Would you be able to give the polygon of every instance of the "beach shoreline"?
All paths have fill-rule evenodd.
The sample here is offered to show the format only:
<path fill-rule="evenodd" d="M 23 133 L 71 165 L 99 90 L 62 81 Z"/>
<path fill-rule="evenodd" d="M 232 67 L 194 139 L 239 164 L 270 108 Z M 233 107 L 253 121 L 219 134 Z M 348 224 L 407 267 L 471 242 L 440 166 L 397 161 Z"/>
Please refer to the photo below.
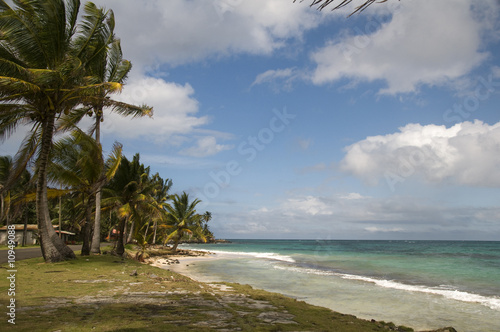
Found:
<path fill-rule="evenodd" d="M 183 254 L 173 254 L 162 256 L 157 256 L 149 258 L 147 263 L 153 266 L 176 273 L 200 283 L 208 284 L 215 283 L 224 283 L 233 284 L 233 282 L 219 279 L 213 276 L 208 276 L 204 277 L 199 274 L 193 272 L 193 266 L 200 262 L 204 262 L 225 259 L 233 259 L 244 256 L 241 255 L 228 253 L 215 253 L 208 251 L 184 250 Z M 431 330 L 433 331 L 446 331 L 451 332 L 456 330 L 450 327 Z M 341 313 L 325 306 L 319 305 L 321 307 L 343 315 L 352 315 L 352 313 Z M 281 295 L 294 300 L 294 297 L 285 293 L 277 292 Z M 372 318 L 360 317 L 358 318 L 361 319 L 375 322 L 376 320 Z M 414 327 L 413 326 L 414 331 L 422 331 L 424 330 Z M 315 306 L 315 304 L 304 301 L 310 305 Z M 186 252 L 190 252 L 192 254 L 186 254 Z M 430 331 L 429 329 L 425 329 L 426 331 Z"/>
<path fill-rule="evenodd" d="M 171 271 L 180 274 L 198 282 L 206 283 L 213 282 L 220 282 L 214 277 L 203 277 L 193 272 L 190 268 L 199 262 L 203 262 L 215 260 L 235 258 L 237 255 L 218 253 L 208 251 L 186 250 L 184 248 L 182 254 L 171 254 L 160 256 L 156 256 L 150 257 L 147 261 L 147 263 L 153 266 Z"/>

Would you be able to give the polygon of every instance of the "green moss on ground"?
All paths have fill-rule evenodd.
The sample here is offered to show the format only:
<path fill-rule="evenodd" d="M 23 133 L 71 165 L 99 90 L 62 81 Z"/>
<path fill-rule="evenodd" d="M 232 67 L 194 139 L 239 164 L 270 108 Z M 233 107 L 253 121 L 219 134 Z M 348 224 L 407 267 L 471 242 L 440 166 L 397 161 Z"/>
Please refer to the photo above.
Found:
<path fill-rule="evenodd" d="M 247 285 L 217 283 L 211 284 L 197 282 L 175 273 L 131 260 L 108 255 L 79 257 L 75 260 L 51 264 L 44 263 L 41 258 L 16 262 L 16 331 L 50 331 L 191 331 L 195 330 L 212 331 L 224 330 L 236 331 L 412 331 L 404 327 L 397 327 L 392 323 L 372 322 L 311 305 L 277 294 L 254 289 Z M 0 301 L 3 305 L 9 302 L 8 290 L 9 286 L 7 278 L 0 278 Z M 7 270 L 5 263 L 0 270 Z"/>

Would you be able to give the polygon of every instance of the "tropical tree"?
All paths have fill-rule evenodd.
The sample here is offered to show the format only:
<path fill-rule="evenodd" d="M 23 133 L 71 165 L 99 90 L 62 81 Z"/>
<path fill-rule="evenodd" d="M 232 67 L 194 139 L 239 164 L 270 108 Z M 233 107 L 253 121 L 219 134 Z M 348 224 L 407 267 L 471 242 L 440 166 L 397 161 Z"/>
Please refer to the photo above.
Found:
<path fill-rule="evenodd" d="M 168 179 L 163 180 L 157 172 L 151 180 L 154 185 L 154 188 L 151 194 L 155 208 L 154 212 L 151 216 L 153 223 L 153 230 L 152 243 L 155 244 L 156 242 L 158 230 L 158 226 L 162 221 L 166 220 L 167 215 L 166 210 L 167 203 L 170 198 L 169 191 L 172 185 L 172 180 Z M 145 236 L 146 237 L 149 226 L 149 222 L 148 220 Z"/>
<path fill-rule="evenodd" d="M 50 222 L 47 193 L 47 170 L 56 121 L 62 116 L 71 114 L 77 108 L 103 96 L 99 92 L 103 89 L 109 93 L 121 91 L 122 85 L 116 82 L 101 82 L 88 72 L 88 64 L 101 50 L 98 46 L 106 38 L 107 15 L 97 15 L 93 5 L 87 4 L 81 22 L 77 24 L 80 6 L 79 0 L 49 0 L 15 1 L 12 8 L 7 1 L 0 0 L 0 93 L 0 139 L 5 139 L 16 129 L 22 125 L 27 125 L 31 128 L 15 158 L 14 177 L 21 172 L 32 158 L 36 158 L 36 195 L 37 217 L 42 253 L 47 262 L 55 262 L 76 257 L 73 252 L 57 235 Z M 106 106 L 122 107 L 110 99 L 106 99 Z"/>
<path fill-rule="evenodd" d="M 152 206 L 149 194 L 152 188 L 148 181 L 149 169 L 139 162 L 140 156 L 136 153 L 131 162 L 124 156 L 115 176 L 110 183 L 104 190 L 105 197 L 103 199 L 103 205 L 116 211 L 119 219 L 118 232 L 118 239 L 116 249 L 116 254 L 120 255 L 124 255 L 124 243 L 126 238 L 125 229 L 130 221 L 131 225 L 129 232 L 133 233 L 134 223 L 142 221 L 141 212 L 145 210 L 151 210 Z"/>
<path fill-rule="evenodd" d="M 178 244 L 184 235 L 195 235 L 204 242 L 206 241 L 201 224 L 202 220 L 202 215 L 196 213 L 196 205 L 202 202 L 198 199 L 196 199 L 191 202 L 189 200 L 189 195 L 183 191 L 182 195 L 177 194 L 172 197 L 172 203 L 166 206 L 168 213 L 167 220 L 168 224 L 175 229 L 165 238 L 164 242 L 165 244 L 172 239 L 174 242 L 172 249 L 173 253 L 177 251 Z"/>
<path fill-rule="evenodd" d="M 109 182 L 115 174 L 121 161 L 122 146 L 118 143 L 114 144 L 112 151 L 106 160 L 104 161 L 101 146 L 93 138 L 81 131 L 75 130 L 71 135 L 55 143 L 52 153 L 52 161 L 49 167 L 49 179 L 62 185 L 70 187 L 74 191 L 78 192 L 85 212 L 85 221 L 83 229 L 83 243 L 81 253 L 83 255 L 90 255 L 90 250 L 91 236 L 94 223 L 92 218 L 95 201 L 95 196 L 102 186 Z"/>
<path fill-rule="evenodd" d="M 203 232 L 204 236 L 208 239 L 213 239 L 213 234 L 209 229 L 208 222 L 212 219 L 212 215 L 211 212 L 207 211 L 202 215 L 203 227 Z"/>
<path fill-rule="evenodd" d="M 95 47 L 98 51 L 93 53 L 87 63 L 87 70 L 89 74 L 95 78 L 98 83 L 103 84 L 108 82 L 124 84 L 132 66 L 131 62 L 123 58 L 120 41 L 114 34 L 115 21 L 114 14 L 112 10 L 105 11 L 101 8 L 97 8 L 93 3 L 87 3 L 87 11 L 93 13 L 89 18 L 107 17 L 104 32 L 97 41 Z M 152 115 L 152 108 L 146 105 L 138 106 L 128 104 L 114 101 L 111 108 L 109 108 L 109 94 L 115 92 L 103 87 L 96 89 L 96 95 L 86 99 L 85 106 L 65 116 L 61 121 L 61 129 L 70 128 L 81 120 L 86 115 L 94 117 L 94 124 L 91 129 L 91 133 L 95 133 L 95 139 L 98 144 L 101 144 L 100 140 L 101 132 L 101 124 L 104 120 L 104 110 L 108 109 L 123 116 L 139 117 Z M 101 189 L 100 187 L 95 196 L 96 211 L 93 234 L 91 252 L 95 254 L 100 254 L 100 234 L 101 212 Z"/>

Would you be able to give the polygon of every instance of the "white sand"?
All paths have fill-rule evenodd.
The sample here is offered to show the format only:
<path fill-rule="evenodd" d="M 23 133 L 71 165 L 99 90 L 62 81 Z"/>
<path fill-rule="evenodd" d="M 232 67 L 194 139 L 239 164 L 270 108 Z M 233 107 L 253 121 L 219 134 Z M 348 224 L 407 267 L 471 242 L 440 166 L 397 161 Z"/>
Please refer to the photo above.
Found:
<path fill-rule="evenodd" d="M 167 257 L 154 257 L 150 260 L 150 264 L 157 267 L 175 272 L 181 274 L 190 278 L 197 281 L 204 282 L 211 282 L 218 281 L 211 278 L 203 277 L 194 273 L 190 268 L 191 266 L 196 264 L 196 262 L 203 261 L 211 260 L 228 258 L 229 255 L 209 253 L 205 255 L 199 256 L 171 255 Z M 179 263 L 173 263 L 176 259 Z"/>

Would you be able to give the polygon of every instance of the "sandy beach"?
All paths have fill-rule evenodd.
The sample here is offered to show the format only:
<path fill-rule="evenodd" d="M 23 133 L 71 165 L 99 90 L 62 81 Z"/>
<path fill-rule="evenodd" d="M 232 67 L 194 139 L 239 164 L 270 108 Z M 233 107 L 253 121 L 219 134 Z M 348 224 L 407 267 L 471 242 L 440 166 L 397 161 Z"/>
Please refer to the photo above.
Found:
<path fill-rule="evenodd" d="M 211 260 L 222 259 L 234 256 L 234 255 L 216 253 L 199 251 L 191 251 L 192 255 L 186 255 L 185 253 L 176 255 L 160 256 L 151 257 L 147 261 L 150 265 L 181 274 L 199 282 L 209 282 L 218 281 L 213 278 L 204 278 L 193 273 L 189 267 L 196 264 L 197 262 Z"/>

